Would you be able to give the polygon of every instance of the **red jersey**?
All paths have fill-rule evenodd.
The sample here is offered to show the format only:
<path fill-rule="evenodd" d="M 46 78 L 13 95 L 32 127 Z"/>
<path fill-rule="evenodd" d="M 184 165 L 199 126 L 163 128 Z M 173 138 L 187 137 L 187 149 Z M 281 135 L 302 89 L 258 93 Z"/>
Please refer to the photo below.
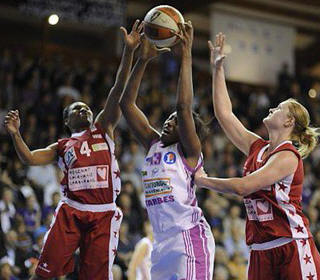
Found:
<path fill-rule="evenodd" d="M 119 167 L 114 153 L 115 145 L 112 139 L 102 129 L 97 122 L 94 126 L 80 133 L 73 133 L 70 138 L 66 138 L 58 140 L 58 154 L 59 158 L 58 163 L 64 174 L 61 183 L 64 195 L 68 198 L 84 204 L 105 204 L 114 202 L 121 189 L 120 174 Z"/>
<path fill-rule="evenodd" d="M 285 150 L 291 151 L 299 158 L 298 166 L 295 172 L 285 177 L 271 186 L 266 186 L 262 189 L 245 197 L 244 202 L 247 212 L 246 231 L 246 241 L 248 245 L 255 243 L 264 243 L 281 237 L 296 238 L 307 238 L 311 237 L 308 219 L 303 215 L 301 203 L 304 174 L 303 167 L 303 163 L 300 155 L 290 141 L 283 142 L 270 153 L 266 158 L 262 160 L 263 153 L 269 146 L 269 142 L 261 139 L 254 142 L 250 148 L 249 154 L 244 166 L 243 175 L 246 176 L 264 166 L 270 157 L 276 153 Z"/>

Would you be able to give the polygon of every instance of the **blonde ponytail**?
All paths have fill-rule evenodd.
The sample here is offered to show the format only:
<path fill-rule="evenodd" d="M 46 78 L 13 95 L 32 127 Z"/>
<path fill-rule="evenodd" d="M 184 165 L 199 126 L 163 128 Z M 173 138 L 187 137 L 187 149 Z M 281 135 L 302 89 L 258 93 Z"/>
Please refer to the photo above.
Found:
<path fill-rule="evenodd" d="M 290 114 L 295 120 L 295 125 L 293 130 L 291 134 L 291 138 L 292 142 L 296 145 L 299 152 L 302 158 L 306 158 L 312 151 L 316 147 L 320 133 L 319 128 L 315 128 L 310 126 L 310 116 L 307 110 L 304 106 L 294 99 L 292 97 L 286 101 L 289 102 L 289 110 Z"/>

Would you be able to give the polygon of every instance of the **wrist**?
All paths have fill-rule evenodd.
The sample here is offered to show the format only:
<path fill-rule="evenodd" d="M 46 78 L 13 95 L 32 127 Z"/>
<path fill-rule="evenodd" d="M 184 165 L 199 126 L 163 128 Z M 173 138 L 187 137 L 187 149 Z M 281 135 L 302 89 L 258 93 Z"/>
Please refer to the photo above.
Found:
<path fill-rule="evenodd" d="M 134 48 L 128 47 L 126 44 L 124 47 L 124 54 L 132 54 L 134 52 Z"/>
<path fill-rule="evenodd" d="M 20 138 L 21 136 L 20 131 L 18 130 L 15 132 L 11 132 L 9 133 L 12 138 Z"/>
<path fill-rule="evenodd" d="M 187 49 L 187 50 L 182 51 L 182 58 L 187 59 L 191 59 L 192 58 L 192 54 L 191 49 Z"/>
<path fill-rule="evenodd" d="M 212 72 L 215 73 L 219 73 L 224 71 L 224 68 L 222 64 L 218 65 L 219 66 L 215 65 L 212 65 Z"/>
<path fill-rule="evenodd" d="M 147 64 L 152 58 L 146 57 L 141 56 L 140 58 L 139 56 L 139 62 L 143 64 Z"/>

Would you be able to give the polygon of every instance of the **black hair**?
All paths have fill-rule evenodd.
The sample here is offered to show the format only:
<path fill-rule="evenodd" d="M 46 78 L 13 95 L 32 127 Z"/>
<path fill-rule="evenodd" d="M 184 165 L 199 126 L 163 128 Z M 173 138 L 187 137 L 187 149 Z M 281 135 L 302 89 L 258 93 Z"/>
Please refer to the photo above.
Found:
<path fill-rule="evenodd" d="M 71 104 L 67 105 L 63 110 L 63 127 L 65 132 L 69 134 L 71 134 L 71 131 L 69 127 L 65 124 L 67 119 L 68 119 L 69 115 L 69 111 Z"/>
<path fill-rule="evenodd" d="M 209 135 L 210 130 L 209 125 L 211 124 L 212 120 L 212 119 L 207 122 L 206 122 L 201 118 L 199 114 L 194 111 L 192 111 L 194 121 L 196 129 L 197 134 L 201 142 L 202 141 Z"/>

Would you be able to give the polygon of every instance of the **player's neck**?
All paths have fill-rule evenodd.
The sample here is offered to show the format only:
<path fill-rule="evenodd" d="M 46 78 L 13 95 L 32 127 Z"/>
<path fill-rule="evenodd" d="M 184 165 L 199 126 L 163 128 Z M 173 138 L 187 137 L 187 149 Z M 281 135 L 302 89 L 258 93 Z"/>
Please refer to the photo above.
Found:
<path fill-rule="evenodd" d="M 269 144 L 268 151 L 266 152 L 271 152 L 278 147 L 281 143 L 286 141 L 290 141 L 290 135 L 286 134 L 288 133 L 284 133 L 280 134 L 279 132 L 270 133 L 269 131 Z"/>
<path fill-rule="evenodd" d="M 283 142 L 286 141 L 290 141 L 290 139 L 291 131 L 287 130 L 283 130 L 279 131 L 279 129 L 271 130 L 268 129 L 270 145 L 268 148 L 268 151 L 271 152 Z"/>
<path fill-rule="evenodd" d="M 88 129 L 90 127 L 78 127 L 80 128 L 76 128 L 71 130 L 72 134 L 75 133 L 79 133 L 84 131 Z"/>

